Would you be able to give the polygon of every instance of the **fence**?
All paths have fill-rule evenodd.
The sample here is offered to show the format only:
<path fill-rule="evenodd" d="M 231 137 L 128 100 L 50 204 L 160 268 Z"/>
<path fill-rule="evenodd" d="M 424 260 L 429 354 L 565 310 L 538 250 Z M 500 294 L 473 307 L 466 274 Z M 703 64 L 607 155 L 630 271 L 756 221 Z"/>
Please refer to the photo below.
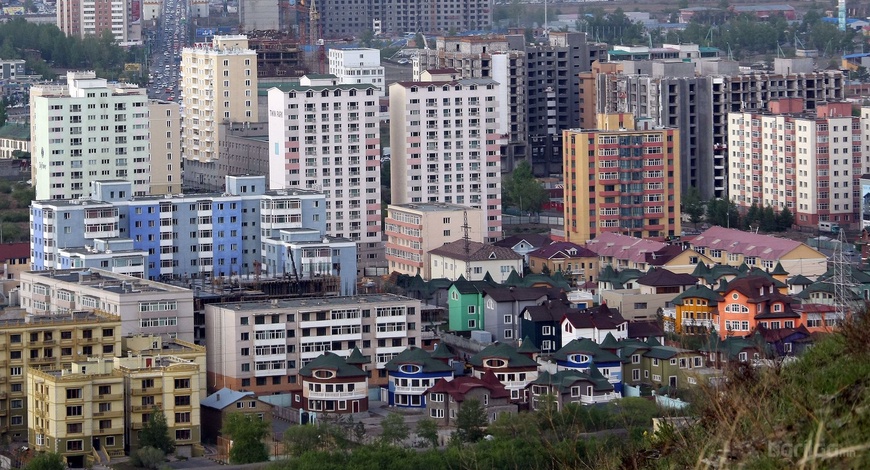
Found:
<path fill-rule="evenodd" d="M 536 224 L 540 224 L 558 226 L 564 226 L 564 217 L 558 216 L 537 215 L 523 216 L 504 214 L 502 216 L 502 225 L 515 225 Z"/>
<path fill-rule="evenodd" d="M 656 403 L 660 406 L 667 408 L 674 409 L 684 409 L 690 404 L 677 398 L 671 398 L 666 396 L 656 395 Z"/>

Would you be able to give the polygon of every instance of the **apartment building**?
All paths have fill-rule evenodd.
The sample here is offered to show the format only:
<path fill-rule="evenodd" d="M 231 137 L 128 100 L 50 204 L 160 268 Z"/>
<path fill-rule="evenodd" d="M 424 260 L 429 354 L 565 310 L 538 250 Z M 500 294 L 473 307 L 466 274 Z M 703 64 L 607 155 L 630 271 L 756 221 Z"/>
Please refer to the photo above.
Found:
<path fill-rule="evenodd" d="M 470 79 L 452 80 L 445 76 L 427 74 L 431 81 L 393 83 L 390 87 L 390 115 L 391 167 L 391 191 L 393 204 L 424 203 L 450 203 L 482 209 L 485 242 L 502 238 L 501 206 L 501 149 L 505 142 L 506 124 L 498 113 L 499 104 L 496 81 L 489 79 Z"/>
<path fill-rule="evenodd" d="M 378 128 L 379 88 L 372 84 L 341 84 L 335 75 L 305 75 L 298 84 L 281 85 L 268 91 L 269 108 L 270 188 L 291 190 L 304 189 L 323 191 L 326 195 L 325 233 L 331 236 L 351 239 L 357 243 L 359 260 L 357 268 L 361 274 L 366 267 L 384 266 L 381 220 L 380 167 L 380 144 Z"/>
<path fill-rule="evenodd" d="M 416 80 L 420 72 L 428 69 L 451 68 L 457 70 L 462 78 L 491 78 L 500 84 L 499 100 L 502 104 L 502 119 L 509 123 L 507 129 L 508 139 L 503 152 L 503 171 L 511 171 L 516 161 L 529 158 L 536 175 L 545 176 L 561 173 L 562 157 L 562 130 L 580 127 L 579 73 L 590 71 L 593 62 L 606 59 L 607 45 L 588 41 L 585 33 L 551 32 L 544 41 L 528 43 L 523 35 L 454 37 L 437 38 L 435 50 L 422 51 L 414 62 Z"/>
<path fill-rule="evenodd" d="M 350 48 L 346 49 L 330 49 L 328 53 L 328 73 L 336 76 L 341 84 L 372 84 L 379 88 L 379 96 L 383 96 L 386 90 L 384 78 L 384 69 L 381 65 L 380 49 L 368 48 Z"/>
<path fill-rule="evenodd" d="M 599 74 L 596 79 L 596 112 L 630 112 L 639 117 L 649 117 L 659 126 L 678 127 L 681 131 L 681 190 L 694 187 L 699 189 L 703 198 L 728 197 L 727 112 L 749 112 L 765 108 L 772 99 L 790 97 L 804 98 L 806 110 L 814 110 L 818 103 L 844 100 L 844 86 L 842 72 L 829 70 L 814 71 L 811 59 L 792 59 L 776 58 L 773 73 L 756 71 L 739 74 L 736 64 L 731 61 L 700 59 L 693 64 L 680 60 L 622 61 L 623 73 Z"/>
<path fill-rule="evenodd" d="M 123 0 L 58 0 L 57 5 L 57 26 L 68 36 L 83 38 L 85 36 L 90 35 L 99 37 L 106 30 L 110 30 L 117 42 L 125 42 L 129 39 L 130 4 Z"/>
<path fill-rule="evenodd" d="M 183 104 L 181 150 L 185 166 L 185 183 L 196 184 L 199 179 L 199 174 L 213 172 L 219 158 L 219 144 L 224 138 L 220 124 L 226 121 L 246 123 L 258 121 L 258 81 L 256 52 L 249 48 L 247 35 L 215 35 L 210 43 L 200 43 L 182 50 L 181 75 L 181 100 Z"/>
<path fill-rule="evenodd" d="M 25 152 L 30 152 L 31 147 L 30 136 L 30 128 L 29 124 L 11 123 L 7 122 L 4 126 L 0 127 L 0 158 L 5 159 L 11 159 L 17 156 L 16 151 Z"/>
<path fill-rule="evenodd" d="M 680 190 L 678 178 L 680 174 L 680 132 L 676 129 L 651 126 L 648 120 L 635 120 L 631 113 L 599 115 L 598 130 L 565 130 L 565 229 L 567 241 L 582 244 L 604 232 L 615 232 L 640 238 L 662 237 L 679 235 L 681 231 Z"/>
<path fill-rule="evenodd" d="M 142 333 L 160 335 L 167 338 L 177 338 L 193 342 L 193 292 L 187 289 L 96 269 L 68 269 L 64 270 L 30 271 L 22 273 L 20 291 L 21 305 L 30 315 L 66 315 L 80 311 L 92 311 L 105 312 L 120 317 L 122 336 Z"/>
<path fill-rule="evenodd" d="M 347 3 L 340 0 L 320 0 L 315 3 L 321 15 L 322 35 L 327 38 L 344 38 L 358 35 L 371 29 L 378 24 L 383 35 L 400 36 L 409 32 L 421 32 L 425 34 L 443 34 L 449 31 L 459 31 L 490 30 L 492 26 L 492 3 L 487 0 L 460 1 L 456 0 L 439 0 L 428 3 L 413 1 L 385 0 L 375 0 L 368 2 Z"/>
<path fill-rule="evenodd" d="M 762 208 L 770 206 L 778 212 L 785 208 L 793 213 L 796 226 L 817 228 L 819 222 L 833 222 L 845 228 L 860 227 L 862 199 L 860 183 L 861 175 L 870 172 L 870 164 L 863 159 L 861 118 L 851 115 L 851 103 L 826 103 L 817 106 L 815 112 L 805 112 L 803 100 L 794 97 L 770 101 L 770 112 L 728 113 L 729 129 L 728 143 L 729 155 L 729 199 L 744 211 L 753 205 Z"/>
<path fill-rule="evenodd" d="M 67 72 L 67 85 L 41 85 L 32 87 L 30 94 L 31 152 L 33 160 L 32 180 L 37 200 L 58 199 L 77 199 L 88 195 L 91 183 L 98 180 L 119 180 L 132 182 L 132 195 L 146 195 L 150 192 L 149 114 L 146 89 L 126 84 L 110 83 L 105 79 L 97 78 L 94 71 L 81 72 Z"/>
<path fill-rule="evenodd" d="M 429 252 L 447 243 L 465 238 L 466 230 L 469 241 L 482 243 L 485 235 L 481 210 L 460 205 L 443 203 L 412 203 L 410 204 L 392 204 L 388 206 L 385 224 L 385 233 L 387 237 L 386 256 L 390 271 L 412 276 L 419 275 L 424 279 L 430 279 L 429 264 Z"/>
<path fill-rule="evenodd" d="M 27 371 L 30 366 L 51 369 L 68 368 L 72 362 L 103 354 L 114 355 L 121 349 L 120 317 L 102 312 L 91 312 L 77 311 L 66 315 L 27 315 L 23 317 L 0 320 L 0 363 L 4 364 L 0 371 L 0 433 L 14 440 L 22 440 L 28 438 L 28 402 Z"/>
<path fill-rule="evenodd" d="M 206 305 L 206 316 L 213 320 L 206 325 L 206 335 L 209 391 L 227 387 L 235 390 L 252 391 L 260 395 L 276 393 L 299 388 L 302 380 L 298 378 L 301 369 L 327 350 L 346 358 L 357 347 L 370 363 L 359 365 L 362 369 L 371 373 L 373 385 L 387 383 L 385 364 L 409 346 L 419 346 L 421 339 L 421 301 L 391 294 L 373 294 L 356 296 L 225 303 Z"/>
<path fill-rule="evenodd" d="M 266 122 L 226 122 L 220 124 L 221 130 L 221 139 L 218 143 L 218 159 L 214 165 L 198 165 L 198 172 L 194 180 L 187 179 L 184 186 L 186 190 L 201 192 L 224 192 L 226 184 L 226 175 L 262 175 L 266 177 L 268 183 L 269 171 L 268 126 Z"/>
<path fill-rule="evenodd" d="M 130 197 L 129 183 L 96 182 L 91 199 L 71 201 L 36 201 L 31 206 L 33 270 L 94 267 L 122 273 L 144 272 L 143 277 L 150 279 L 173 278 L 207 278 L 243 275 L 276 276 L 285 274 L 280 270 L 270 270 L 279 263 L 268 258 L 280 252 L 267 249 L 271 239 L 280 239 L 280 230 L 312 230 L 323 236 L 325 232 L 325 199 L 322 193 L 302 189 L 267 191 L 264 176 L 227 176 L 225 193 L 194 194 L 172 197 Z M 345 290 L 352 294 L 356 277 L 354 269 L 346 269 L 340 276 Z M 307 277 L 300 266 L 310 261 L 294 252 L 300 277 Z M 345 264 L 349 258 L 343 252 L 356 247 L 335 247 L 343 251 L 337 255 Z M 143 250 L 146 254 L 144 265 L 136 266 Z M 333 275 L 339 276 L 340 266 L 331 265 Z M 113 245 L 125 248 L 119 252 L 113 251 Z"/>
<path fill-rule="evenodd" d="M 238 3 L 238 8 L 240 28 L 241 32 L 246 32 L 258 30 L 277 30 L 281 29 L 282 10 L 285 10 L 280 3 L 271 1 L 257 0 L 243 0 Z"/>
<path fill-rule="evenodd" d="M 151 160 L 150 173 L 150 193 L 153 195 L 180 194 L 182 190 L 181 152 L 180 148 L 181 116 L 179 104 L 163 100 L 152 99 L 148 100 L 149 121 L 149 147 Z"/>

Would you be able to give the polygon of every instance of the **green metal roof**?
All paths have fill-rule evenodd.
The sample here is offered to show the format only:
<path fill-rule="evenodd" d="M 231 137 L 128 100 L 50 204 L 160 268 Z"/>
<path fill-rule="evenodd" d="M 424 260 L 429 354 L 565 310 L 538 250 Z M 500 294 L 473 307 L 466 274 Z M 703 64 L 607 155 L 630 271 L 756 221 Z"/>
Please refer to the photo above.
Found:
<path fill-rule="evenodd" d="M 28 124 L 8 123 L 0 128 L 0 137 L 21 140 L 29 140 L 31 136 L 30 133 L 30 125 Z"/>
<path fill-rule="evenodd" d="M 410 364 L 422 367 L 422 373 L 443 372 L 449 372 L 453 371 L 452 367 L 436 359 L 433 359 L 427 351 L 416 347 L 409 347 L 385 364 L 385 368 L 389 371 L 397 371 L 399 367 L 404 364 Z"/>
<path fill-rule="evenodd" d="M 313 371 L 320 369 L 324 369 L 334 371 L 337 377 L 363 377 L 368 376 L 366 372 L 355 366 L 348 364 L 345 359 L 331 352 L 325 352 L 325 353 L 311 361 L 299 371 L 300 375 L 309 377 L 313 376 Z"/>
<path fill-rule="evenodd" d="M 537 362 L 526 356 L 521 354 L 513 347 L 504 343 L 494 343 L 481 351 L 470 358 L 468 362 L 474 366 L 483 366 L 484 359 L 496 358 L 505 359 L 508 363 L 507 368 L 516 367 L 537 367 Z"/>

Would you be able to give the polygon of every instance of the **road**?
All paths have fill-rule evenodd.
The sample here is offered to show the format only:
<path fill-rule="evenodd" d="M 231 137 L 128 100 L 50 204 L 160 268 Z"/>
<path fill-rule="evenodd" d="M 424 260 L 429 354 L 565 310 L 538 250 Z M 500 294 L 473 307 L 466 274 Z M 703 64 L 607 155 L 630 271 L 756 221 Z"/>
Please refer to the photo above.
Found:
<path fill-rule="evenodd" d="M 156 31 L 151 36 L 151 65 L 149 69 L 150 78 L 148 88 L 148 97 L 174 101 L 179 99 L 180 67 L 181 51 L 183 47 L 187 46 L 187 30 L 188 5 L 186 0 L 167 0 L 162 4 L 161 17 Z"/>

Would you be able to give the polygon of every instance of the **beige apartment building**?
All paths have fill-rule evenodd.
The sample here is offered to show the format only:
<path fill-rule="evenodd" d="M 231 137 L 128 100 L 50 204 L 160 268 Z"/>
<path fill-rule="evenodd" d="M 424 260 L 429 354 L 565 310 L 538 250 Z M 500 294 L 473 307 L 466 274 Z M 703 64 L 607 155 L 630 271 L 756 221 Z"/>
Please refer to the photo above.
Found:
<path fill-rule="evenodd" d="M 219 155 L 219 143 L 221 139 L 221 123 L 229 121 L 238 123 L 257 122 L 258 102 L 257 56 L 255 51 L 249 48 L 247 35 L 213 36 L 211 43 L 199 43 L 182 51 L 181 74 L 181 93 L 184 110 L 182 137 L 182 153 L 188 174 L 195 179 L 198 172 L 209 173 L 208 167 L 215 165 Z"/>
<path fill-rule="evenodd" d="M 0 433 L 9 439 L 22 440 L 27 439 L 28 393 L 26 370 L 31 366 L 45 369 L 69 369 L 73 362 L 85 360 L 89 357 L 104 355 L 113 356 L 119 353 L 121 347 L 120 318 L 103 312 L 74 312 L 63 316 L 45 316 L 31 315 L 18 319 L 0 320 Z"/>
<path fill-rule="evenodd" d="M 120 317 L 121 325 L 120 335 L 126 336 L 138 334 L 158 334 L 166 338 L 177 338 L 184 341 L 194 342 L 193 307 L 193 292 L 188 289 L 97 269 L 66 269 L 60 270 L 32 271 L 21 273 L 21 305 L 30 315 L 63 315 L 79 311 L 101 311 Z"/>
<path fill-rule="evenodd" d="M 151 158 L 150 185 L 152 195 L 178 194 L 182 193 L 180 136 L 181 128 L 180 104 L 168 101 L 152 99 L 148 101 L 149 113 L 149 123 L 150 137 L 149 142 Z"/>
<path fill-rule="evenodd" d="M 392 294 L 372 294 L 355 296 L 207 304 L 206 343 L 208 347 L 208 390 L 213 392 L 225 387 L 241 391 L 252 391 L 259 395 L 288 392 L 300 388 L 299 371 L 309 362 L 327 351 L 347 358 L 357 347 L 369 361 L 358 366 L 372 374 L 371 386 L 387 384 L 385 364 L 409 346 L 421 346 L 421 301 Z"/>
<path fill-rule="evenodd" d="M 414 276 L 418 274 L 425 280 L 430 279 L 429 260 L 429 251 L 465 237 L 465 226 L 467 226 L 469 241 L 483 243 L 485 234 L 482 225 L 482 209 L 447 203 L 409 203 L 388 205 L 385 226 L 385 233 L 387 237 L 386 255 L 390 271 Z"/>

